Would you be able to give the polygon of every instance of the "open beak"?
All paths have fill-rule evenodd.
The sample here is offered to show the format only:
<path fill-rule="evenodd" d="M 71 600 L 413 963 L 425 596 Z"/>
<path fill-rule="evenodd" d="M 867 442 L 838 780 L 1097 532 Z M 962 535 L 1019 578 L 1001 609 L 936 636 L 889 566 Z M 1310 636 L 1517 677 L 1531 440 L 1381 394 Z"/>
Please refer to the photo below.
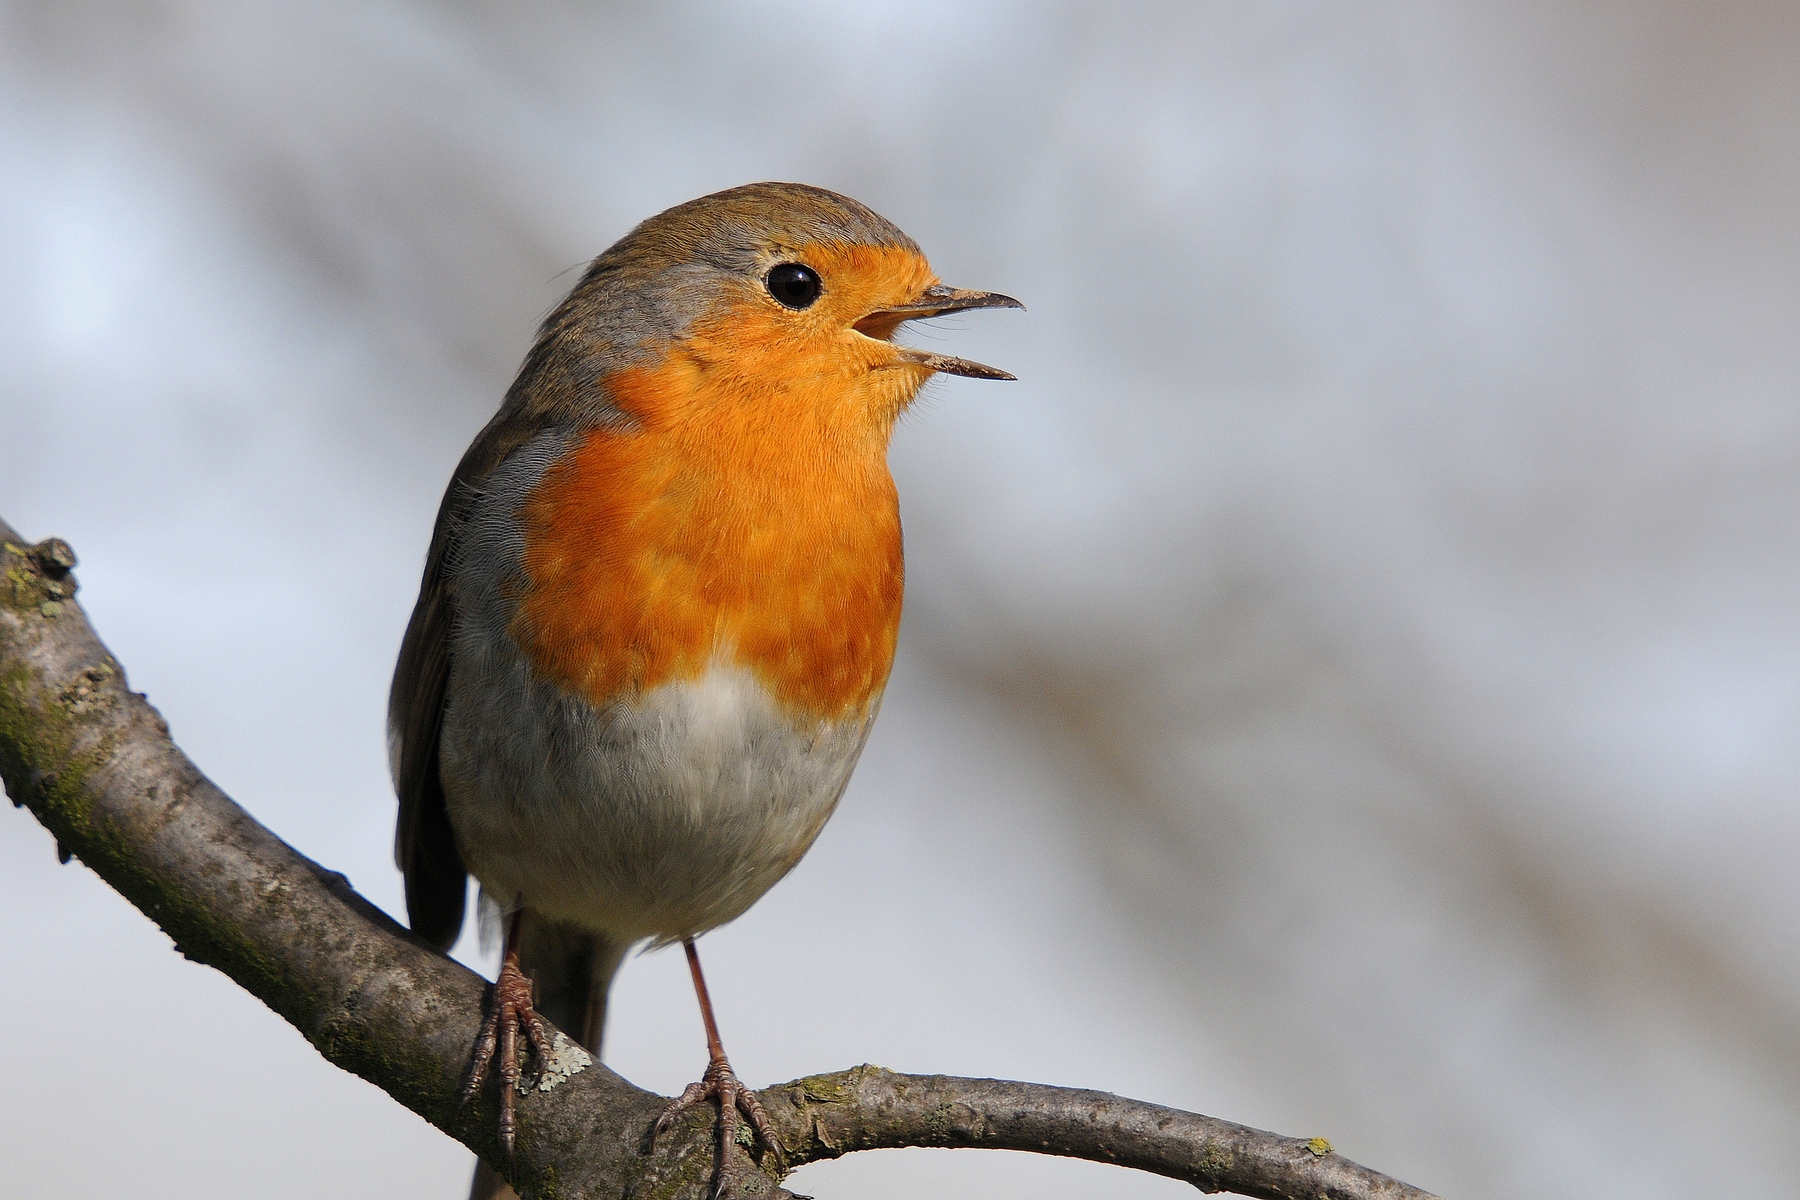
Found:
<path fill-rule="evenodd" d="M 915 301 L 872 312 L 856 323 L 855 328 L 864 335 L 888 341 L 902 322 L 982 308 L 1024 308 L 1023 304 L 1014 298 L 996 293 L 954 288 L 939 284 L 927 288 Z M 908 347 L 897 347 L 896 352 L 902 360 L 920 365 L 934 371 L 981 379 L 1016 380 L 1010 373 L 972 361 Z"/>

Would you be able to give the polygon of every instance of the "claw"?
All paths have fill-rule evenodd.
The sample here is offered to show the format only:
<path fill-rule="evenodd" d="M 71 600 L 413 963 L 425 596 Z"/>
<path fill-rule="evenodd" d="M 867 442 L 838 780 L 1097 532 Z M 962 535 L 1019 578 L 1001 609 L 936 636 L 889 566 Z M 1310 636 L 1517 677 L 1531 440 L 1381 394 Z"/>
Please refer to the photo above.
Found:
<path fill-rule="evenodd" d="M 700 1081 L 688 1086 L 679 1097 L 665 1107 L 650 1131 L 647 1149 L 653 1153 L 656 1139 L 683 1113 L 709 1099 L 719 1104 L 718 1143 L 712 1194 L 717 1199 L 726 1186 L 728 1157 L 739 1127 L 740 1115 L 748 1119 L 756 1134 L 779 1167 L 785 1169 L 785 1159 L 771 1123 L 755 1092 L 743 1085 L 728 1063 L 717 1029 L 693 937 L 682 938 L 707 1036 L 710 1062 Z"/>
<path fill-rule="evenodd" d="M 531 982 L 520 970 L 516 948 L 509 946 L 493 989 L 489 1007 L 476 1042 L 469 1073 L 460 1101 L 465 1106 L 480 1092 L 498 1049 L 501 1082 L 498 1136 L 509 1160 L 514 1154 L 516 1125 L 515 1112 L 521 1069 L 518 1052 L 518 1036 L 522 1027 L 529 1049 L 541 1066 L 548 1062 L 549 1039 L 547 1029 L 533 1007 Z"/>
<path fill-rule="evenodd" d="M 728 1061 L 721 1055 L 712 1059 L 701 1080 L 686 1087 L 681 1096 L 670 1103 L 659 1116 L 651 1133 L 650 1149 L 654 1150 L 655 1141 L 685 1112 L 708 1100 L 716 1101 L 719 1106 L 718 1140 L 719 1144 L 719 1170 L 723 1170 L 725 1158 L 733 1142 L 741 1119 L 747 1119 L 764 1148 L 774 1155 L 778 1165 L 784 1165 L 784 1157 L 771 1122 L 756 1093 L 737 1078 Z"/>

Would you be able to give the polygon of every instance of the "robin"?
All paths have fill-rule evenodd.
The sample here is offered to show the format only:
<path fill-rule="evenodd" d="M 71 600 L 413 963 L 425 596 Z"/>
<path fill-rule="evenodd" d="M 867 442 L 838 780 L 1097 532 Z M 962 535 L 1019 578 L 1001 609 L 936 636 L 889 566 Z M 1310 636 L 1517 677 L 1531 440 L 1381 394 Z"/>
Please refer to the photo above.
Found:
<path fill-rule="evenodd" d="M 1023 307 L 1005 295 L 945 287 L 907 234 L 855 200 L 811 186 L 765 182 L 703 196 L 645 221 L 599 257 L 543 325 L 500 409 L 462 457 L 441 504 L 417 604 L 405 635 L 390 695 L 389 729 L 399 806 L 396 846 L 412 929 L 446 951 L 463 925 L 467 874 L 505 915 L 506 943 L 467 1085 L 472 1096 L 498 1056 L 501 1144 L 511 1154 L 520 1040 L 541 1058 L 547 1048 L 541 1012 L 598 1055 L 608 987 L 628 947 L 683 944 L 706 1031 L 710 1065 L 663 1113 L 655 1129 L 705 1100 L 718 1103 L 721 1157 L 743 1117 L 778 1155 L 766 1114 L 728 1064 L 706 990 L 694 939 L 738 917 L 798 862 L 835 808 L 874 721 L 895 650 L 903 587 L 901 524 L 886 455 L 892 427 L 933 373 L 1011 380 L 994 368 L 893 343 L 903 322 L 971 309 Z"/>

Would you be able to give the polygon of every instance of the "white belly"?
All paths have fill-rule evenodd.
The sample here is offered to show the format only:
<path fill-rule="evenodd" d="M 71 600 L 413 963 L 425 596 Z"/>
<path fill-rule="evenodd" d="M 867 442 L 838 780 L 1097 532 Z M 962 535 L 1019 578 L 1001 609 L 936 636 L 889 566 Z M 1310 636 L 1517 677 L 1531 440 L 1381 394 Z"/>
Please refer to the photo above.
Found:
<path fill-rule="evenodd" d="M 795 724 L 746 669 L 717 665 L 698 681 L 660 686 L 633 702 L 597 708 L 531 677 L 508 638 L 483 653 L 465 641 L 457 653 L 442 739 L 441 768 L 450 817 L 466 866 L 502 906 L 522 902 L 542 914 L 627 940 L 694 935 L 736 918 L 791 869 L 815 838 L 841 796 L 875 714 L 834 723 Z"/>

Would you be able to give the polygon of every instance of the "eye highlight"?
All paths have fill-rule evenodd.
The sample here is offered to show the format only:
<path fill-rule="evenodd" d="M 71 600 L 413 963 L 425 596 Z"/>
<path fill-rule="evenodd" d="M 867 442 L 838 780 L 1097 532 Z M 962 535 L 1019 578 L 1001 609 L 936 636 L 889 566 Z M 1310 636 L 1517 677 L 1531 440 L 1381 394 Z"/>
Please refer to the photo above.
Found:
<path fill-rule="evenodd" d="M 811 268 L 799 263 L 788 262 L 779 264 L 770 269 L 765 278 L 765 284 L 770 294 L 780 303 L 786 307 L 797 310 L 807 308 L 817 300 L 822 291 L 822 282 L 818 274 Z"/>

